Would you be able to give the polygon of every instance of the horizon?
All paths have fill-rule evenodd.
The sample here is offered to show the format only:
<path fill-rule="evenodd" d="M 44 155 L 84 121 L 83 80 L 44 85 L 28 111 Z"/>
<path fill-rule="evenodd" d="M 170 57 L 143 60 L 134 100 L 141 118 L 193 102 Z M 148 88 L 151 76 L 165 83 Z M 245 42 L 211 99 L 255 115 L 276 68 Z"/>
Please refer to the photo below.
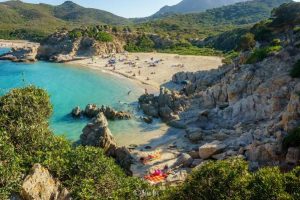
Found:
<path fill-rule="evenodd" d="M 98 0 L 95 4 L 95 1 L 89 0 L 72 0 L 72 2 L 84 7 L 89 8 L 93 8 L 110 12 L 116 15 L 126 18 L 132 18 L 147 17 L 153 15 L 163 7 L 167 5 L 170 6 L 174 5 L 180 2 L 182 0 L 152 0 L 151 2 L 147 0 L 143 1 L 139 0 Z M 42 3 L 53 5 L 60 5 L 67 0 L 21 0 L 22 2 L 29 3 L 37 4 Z M 0 0 L 0 2 L 5 2 L 8 0 Z"/>

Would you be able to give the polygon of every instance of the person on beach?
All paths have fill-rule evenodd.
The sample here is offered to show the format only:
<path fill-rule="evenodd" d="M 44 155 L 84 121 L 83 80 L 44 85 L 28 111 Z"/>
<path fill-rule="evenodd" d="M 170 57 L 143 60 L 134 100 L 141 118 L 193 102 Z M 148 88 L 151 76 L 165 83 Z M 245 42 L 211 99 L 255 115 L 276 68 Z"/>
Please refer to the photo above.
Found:
<path fill-rule="evenodd" d="M 141 75 L 141 71 L 139 69 L 138 73 L 139 77 Z"/>
<path fill-rule="evenodd" d="M 145 95 L 148 95 L 148 91 L 146 87 L 145 90 Z"/>

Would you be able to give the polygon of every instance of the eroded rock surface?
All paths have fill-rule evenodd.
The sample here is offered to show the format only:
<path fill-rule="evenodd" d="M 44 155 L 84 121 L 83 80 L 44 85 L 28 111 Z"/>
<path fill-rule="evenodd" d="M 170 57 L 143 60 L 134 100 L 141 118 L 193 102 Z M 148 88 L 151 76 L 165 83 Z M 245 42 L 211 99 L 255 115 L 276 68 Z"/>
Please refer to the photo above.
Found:
<path fill-rule="evenodd" d="M 15 62 L 34 62 L 38 59 L 36 59 L 39 46 L 31 46 L 30 47 L 18 48 L 11 48 L 13 49 L 9 52 L 2 55 L 0 55 L 0 60 L 9 60 Z"/>
<path fill-rule="evenodd" d="M 69 193 L 66 189 L 62 187 L 61 183 L 53 178 L 47 169 L 43 167 L 39 164 L 35 164 L 32 169 L 30 173 L 25 179 L 22 185 L 21 190 L 21 195 L 22 199 L 27 200 L 70 200 L 71 198 Z"/>
<path fill-rule="evenodd" d="M 174 121 L 184 127 L 186 127 L 186 136 L 193 144 L 199 144 L 201 152 L 200 158 L 223 159 L 233 155 L 240 155 L 258 166 L 285 163 L 286 152 L 282 148 L 282 141 L 289 131 L 297 127 L 300 123 L 300 79 L 291 78 L 290 73 L 293 66 L 300 58 L 300 49 L 292 47 L 287 47 L 278 53 L 270 55 L 269 57 L 258 63 L 252 64 L 237 64 L 225 65 L 217 69 L 208 71 L 190 72 L 181 72 L 174 75 L 172 81 L 183 89 L 176 91 L 170 91 L 163 88 L 158 96 L 148 94 L 141 96 L 139 100 L 141 109 L 148 115 L 155 117 L 160 117 L 165 121 Z M 296 151 L 289 150 L 287 161 L 289 163 L 296 163 L 295 159 Z M 213 144 L 212 148 L 204 148 L 206 144 L 216 140 L 219 141 L 217 146 Z M 222 152 L 218 152 L 218 145 L 222 146 Z"/>

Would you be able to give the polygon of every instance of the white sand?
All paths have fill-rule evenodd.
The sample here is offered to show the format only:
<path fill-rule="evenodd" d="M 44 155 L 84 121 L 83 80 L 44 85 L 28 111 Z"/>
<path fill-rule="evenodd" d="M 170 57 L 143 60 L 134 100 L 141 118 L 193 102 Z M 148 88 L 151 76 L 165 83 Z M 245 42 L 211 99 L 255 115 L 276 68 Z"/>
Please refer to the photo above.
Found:
<path fill-rule="evenodd" d="M 163 84 L 171 80 L 173 74 L 183 71 L 193 72 L 203 70 L 208 70 L 216 68 L 222 64 L 222 57 L 198 56 L 185 56 L 173 54 L 151 53 L 131 53 L 126 56 L 122 54 L 116 54 L 116 62 L 115 66 L 105 66 L 108 64 L 109 58 L 96 57 L 80 60 L 69 62 L 71 64 L 77 64 L 93 68 L 110 71 L 138 81 L 139 82 L 145 85 L 149 85 L 157 89 Z M 156 61 L 160 61 L 154 66 L 149 66 Z M 126 64 L 126 62 L 130 62 L 135 63 L 135 66 L 133 65 Z M 118 61 L 121 59 L 125 60 L 122 62 Z"/>
<path fill-rule="evenodd" d="M 6 40 L 0 39 L 0 48 L 21 48 L 26 47 L 39 46 L 39 43 L 30 42 L 25 40 Z"/>

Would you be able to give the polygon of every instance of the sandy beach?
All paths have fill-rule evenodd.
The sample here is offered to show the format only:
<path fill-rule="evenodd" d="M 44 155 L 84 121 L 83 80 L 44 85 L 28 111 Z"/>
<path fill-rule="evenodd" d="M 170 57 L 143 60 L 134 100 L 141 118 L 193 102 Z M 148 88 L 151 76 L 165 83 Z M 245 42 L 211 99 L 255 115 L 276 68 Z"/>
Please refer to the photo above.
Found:
<path fill-rule="evenodd" d="M 145 88 L 155 88 L 157 91 L 161 85 L 166 83 L 170 81 L 173 75 L 178 72 L 185 71 L 194 72 L 202 70 L 208 70 L 218 68 L 222 63 L 222 57 L 204 56 L 186 56 L 173 54 L 153 53 L 129 53 L 127 54 L 116 54 L 113 58 L 109 57 L 108 58 L 96 57 L 79 60 L 68 62 L 68 64 L 73 64 L 85 66 L 95 69 L 99 69 L 103 71 L 109 71 L 126 77 L 137 81 L 138 82 L 143 84 Z"/>
<path fill-rule="evenodd" d="M 39 43 L 30 42 L 25 40 L 6 40 L 0 39 L 0 48 L 21 48 L 26 47 L 39 46 Z"/>

